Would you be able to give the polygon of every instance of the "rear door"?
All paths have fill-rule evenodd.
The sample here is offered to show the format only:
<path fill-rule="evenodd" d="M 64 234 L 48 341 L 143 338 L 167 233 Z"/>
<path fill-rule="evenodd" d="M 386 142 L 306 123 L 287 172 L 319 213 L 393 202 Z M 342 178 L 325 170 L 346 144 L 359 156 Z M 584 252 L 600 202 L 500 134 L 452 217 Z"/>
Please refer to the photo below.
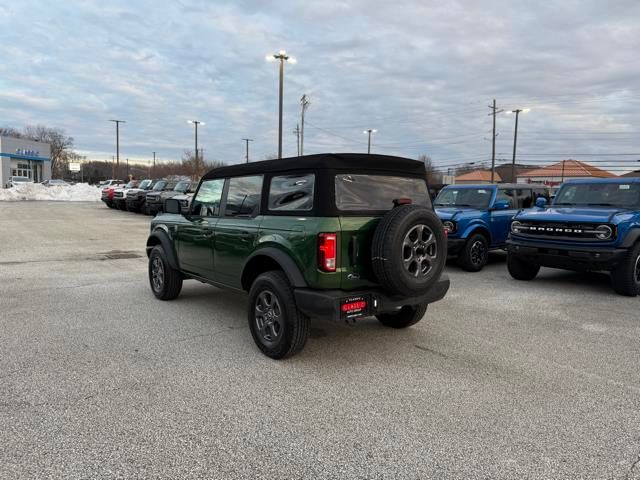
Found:
<path fill-rule="evenodd" d="M 214 253 L 215 270 L 213 280 L 237 288 L 241 288 L 241 270 L 247 258 L 254 250 L 262 218 L 260 211 L 263 175 L 236 177 L 229 178 L 226 186 L 221 217 L 217 223 L 215 231 L 216 239 Z"/>
<path fill-rule="evenodd" d="M 507 200 L 509 203 L 509 208 L 505 210 L 491 210 L 491 230 L 493 245 L 501 245 L 505 243 L 508 235 L 512 219 L 517 212 L 518 198 L 517 200 L 516 190 L 512 188 L 498 188 L 496 196 L 496 200 Z"/>
<path fill-rule="evenodd" d="M 225 179 L 214 179 L 203 182 L 194 199 L 190 215 L 187 222 L 179 225 L 176 235 L 176 242 L 180 266 L 184 270 L 202 277 L 212 280 L 214 275 L 214 256 L 213 251 L 215 240 L 215 227 L 219 219 L 221 202 Z"/>
<path fill-rule="evenodd" d="M 371 244 L 375 230 L 381 218 L 394 207 L 394 201 L 409 201 L 414 204 L 420 204 L 432 209 L 425 178 L 367 174 L 339 174 L 335 175 L 335 203 L 340 215 L 340 245 L 339 264 L 341 275 L 341 286 L 345 289 L 354 289 L 372 286 L 377 283 L 371 266 Z"/>

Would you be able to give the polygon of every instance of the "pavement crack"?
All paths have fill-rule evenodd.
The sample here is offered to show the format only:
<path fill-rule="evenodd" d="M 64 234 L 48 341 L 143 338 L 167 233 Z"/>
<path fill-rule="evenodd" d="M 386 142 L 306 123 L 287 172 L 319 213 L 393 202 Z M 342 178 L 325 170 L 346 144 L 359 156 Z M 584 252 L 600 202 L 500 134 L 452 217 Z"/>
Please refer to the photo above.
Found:
<path fill-rule="evenodd" d="M 440 352 L 427 347 L 421 345 L 415 344 L 414 346 L 418 349 L 424 351 L 434 354 L 443 358 L 448 358 L 448 356 Z"/>
<path fill-rule="evenodd" d="M 640 463 L 640 451 L 636 456 L 635 460 L 630 467 L 626 475 L 625 476 L 625 480 L 630 480 L 631 476 L 636 468 Z"/>

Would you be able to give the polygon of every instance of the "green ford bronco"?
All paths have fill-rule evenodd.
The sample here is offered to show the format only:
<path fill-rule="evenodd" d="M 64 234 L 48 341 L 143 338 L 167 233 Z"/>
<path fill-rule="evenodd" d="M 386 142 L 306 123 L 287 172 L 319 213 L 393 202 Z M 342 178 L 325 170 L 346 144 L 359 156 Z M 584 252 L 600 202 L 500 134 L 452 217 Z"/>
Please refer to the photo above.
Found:
<path fill-rule="evenodd" d="M 308 337 L 310 317 L 318 317 L 351 322 L 361 317 L 374 316 L 386 327 L 403 328 L 417 323 L 425 314 L 428 304 L 443 299 L 449 287 L 449 278 L 442 274 L 447 255 L 446 234 L 431 205 L 423 162 L 398 157 L 360 154 L 320 154 L 222 167 L 212 170 L 202 178 L 187 214 L 182 216 L 179 201 L 166 199 L 164 213 L 153 219 L 147 245 L 151 289 L 158 299 L 169 300 L 179 296 L 184 279 L 193 279 L 219 287 L 249 292 L 248 323 L 253 339 L 263 353 L 275 359 L 291 356 L 302 349 Z"/>

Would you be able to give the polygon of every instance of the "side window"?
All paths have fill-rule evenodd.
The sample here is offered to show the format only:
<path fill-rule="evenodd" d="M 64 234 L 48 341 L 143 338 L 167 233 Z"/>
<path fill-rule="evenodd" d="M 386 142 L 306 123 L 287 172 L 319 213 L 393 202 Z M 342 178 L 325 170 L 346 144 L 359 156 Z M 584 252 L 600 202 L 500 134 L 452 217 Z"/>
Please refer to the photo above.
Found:
<path fill-rule="evenodd" d="M 297 175 L 274 176 L 271 180 L 268 205 L 269 210 L 274 211 L 310 211 L 313 207 L 313 203 L 315 176 L 314 174 L 299 174 Z"/>
<path fill-rule="evenodd" d="M 203 182 L 193 202 L 193 206 L 192 211 L 193 215 L 208 217 L 214 217 L 219 215 L 221 199 L 224 185 L 224 179 L 207 180 Z"/>
<path fill-rule="evenodd" d="M 260 207 L 260 200 L 263 180 L 263 176 L 250 176 L 246 177 L 235 177 L 230 179 L 224 215 L 233 217 L 235 216 L 252 217 L 258 214 Z"/>
<path fill-rule="evenodd" d="M 533 198 L 531 189 L 517 189 L 518 203 L 518 208 L 531 208 L 533 205 Z"/>
<path fill-rule="evenodd" d="M 509 208 L 511 209 L 515 209 L 516 202 L 515 199 L 515 193 L 513 189 L 498 189 L 496 200 L 507 200 L 509 203 Z"/>

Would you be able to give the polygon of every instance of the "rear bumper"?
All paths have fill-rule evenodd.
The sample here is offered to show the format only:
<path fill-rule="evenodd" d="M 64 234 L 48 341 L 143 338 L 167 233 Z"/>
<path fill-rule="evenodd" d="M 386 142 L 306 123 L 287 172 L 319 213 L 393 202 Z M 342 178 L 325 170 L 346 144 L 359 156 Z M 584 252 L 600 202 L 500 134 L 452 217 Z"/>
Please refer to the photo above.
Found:
<path fill-rule="evenodd" d="M 316 290 L 303 288 L 295 289 L 294 294 L 298 309 L 307 316 L 314 317 L 320 317 L 338 322 L 341 318 L 341 301 L 352 297 L 366 297 L 370 299 L 370 316 L 390 311 L 401 306 L 433 303 L 445 297 L 450 285 L 450 281 L 447 275 L 443 274 L 439 280 L 425 293 L 417 296 L 392 296 L 381 290 L 375 289 L 353 291 L 341 290 Z"/>
<path fill-rule="evenodd" d="M 571 246 L 559 246 L 536 242 L 526 242 L 518 240 L 507 240 L 507 250 L 509 254 L 527 258 L 531 261 L 546 267 L 583 271 L 608 271 L 613 269 L 626 258 L 628 250 L 623 248 L 606 248 Z"/>

